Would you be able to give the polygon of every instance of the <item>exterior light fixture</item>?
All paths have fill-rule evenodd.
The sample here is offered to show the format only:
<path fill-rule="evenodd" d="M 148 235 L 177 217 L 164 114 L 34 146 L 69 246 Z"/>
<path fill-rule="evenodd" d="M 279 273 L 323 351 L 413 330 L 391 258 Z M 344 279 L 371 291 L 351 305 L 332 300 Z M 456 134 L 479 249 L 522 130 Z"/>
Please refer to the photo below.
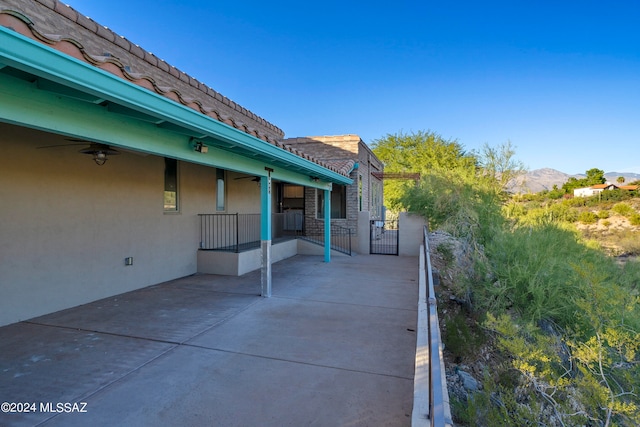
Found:
<path fill-rule="evenodd" d="M 319 180 L 319 178 L 314 176 L 312 176 L 311 175 L 310 180 L 314 182 L 318 182 Z"/>
<path fill-rule="evenodd" d="M 117 150 L 113 149 L 106 145 L 97 143 L 91 143 L 89 147 L 79 150 L 79 152 L 88 155 L 92 155 L 95 163 L 100 166 L 105 164 L 108 159 L 107 156 L 110 155 L 116 155 L 120 154 Z"/>
<path fill-rule="evenodd" d="M 205 154 L 206 153 L 208 152 L 208 147 L 201 141 L 194 139 L 192 139 L 192 140 L 194 151 Z"/>

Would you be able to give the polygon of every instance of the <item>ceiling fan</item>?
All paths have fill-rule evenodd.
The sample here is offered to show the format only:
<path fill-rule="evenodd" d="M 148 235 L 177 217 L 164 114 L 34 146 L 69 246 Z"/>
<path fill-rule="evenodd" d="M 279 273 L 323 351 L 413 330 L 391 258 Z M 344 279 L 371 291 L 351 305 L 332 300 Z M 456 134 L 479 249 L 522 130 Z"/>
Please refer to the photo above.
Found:
<path fill-rule="evenodd" d="M 251 179 L 251 181 L 256 182 L 260 182 L 261 178 L 260 176 L 244 176 L 240 177 L 234 178 L 234 180 Z"/>
<path fill-rule="evenodd" d="M 108 159 L 108 155 L 118 155 L 121 153 L 108 145 L 80 139 L 67 139 L 70 141 L 77 142 L 72 144 L 63 144 L 38 147 L 38 149 L 42 149 L 60 147 L 66 147 L 76 145 L 89 145 L 82 149 L 78 150 L 78 152 L 83 154 L 92 155 L 94 162 L 98 165 L 104 165 Z"/>

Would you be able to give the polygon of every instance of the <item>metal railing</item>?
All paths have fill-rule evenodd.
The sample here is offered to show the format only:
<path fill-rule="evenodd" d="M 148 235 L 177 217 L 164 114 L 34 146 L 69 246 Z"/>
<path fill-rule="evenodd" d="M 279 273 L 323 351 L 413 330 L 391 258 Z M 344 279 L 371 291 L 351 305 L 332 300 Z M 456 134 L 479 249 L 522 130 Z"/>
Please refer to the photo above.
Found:
<path fill-rule="evenodd" d="M 336 224 L 331 224 L 331 237 L 330 248 L 334 250 L 348 255 L 352 255 L 352 241 L 353 231 L 349 228 L 343 227 Z M 305 240 L 324 246 L 325 242 L 324 228 L 325 224 L 324 220 L 312 219 L 307 218 L 307 219 L 304 225 L 304 231 L 296 236 L 299 238 Z"/>
<path fill-rule="evenodd" d="M 421 247 L 420 260 L 418 313 L 418 320 L 414 388 L 414 402 L 412 418 L 412 426 L 421 426 L 444 427 L 453 425 L 451 415 L 445 372 L 439 323 L 437 312 L 437 303 L 434 286 L 434 280 L 430 257 L 430 251 L 428 239 L 428 229 L 426 225 L 423 230 L 423 243 Z"/>
<path fill-rule="evenodd" d="M 199 214 L 200 220 L 200 249 L 205 250 L 213 250 L 233 252 L 237 252 L 260 247 L 260 214 L 236 214 Z"/>
<path fill-rule="evenodd" d="M 304 229 L 304 215 L 299 212 L 286 212 L 282 213 L 272 213 L 272 237 L 274 240 L 289 236 L 296 236 L 301 235 Z"/>
<path fill-rule="evenodd" d="M 233 252 L 240 252 L 260 247 L 261 233 L 261 214 L 244 214 L 236 213 L 234 214 L 199 214 L 200 222 L 200 249 Z M 272 214 L 272 241 L 283 240 L 287 238 L 297 238 L 306 240 L 317 244 L 324 245 L 325 238 L 324 233 L 324 221 L 312 220 L 311 224 L 305 223 L 304 216 L 300 213 L 282 213 L 280 214 Z M 353 233 L 351 229 L 331 224 L 331 249 L 350 255 L 352 254 L 352 237 Z"/>

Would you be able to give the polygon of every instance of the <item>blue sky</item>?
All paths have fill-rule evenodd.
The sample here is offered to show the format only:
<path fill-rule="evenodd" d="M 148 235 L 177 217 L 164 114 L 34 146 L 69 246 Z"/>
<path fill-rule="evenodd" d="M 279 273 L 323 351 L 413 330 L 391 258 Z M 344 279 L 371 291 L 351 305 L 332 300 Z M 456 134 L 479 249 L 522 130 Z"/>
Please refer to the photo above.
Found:
<path fill-rule="evenodd" d="M 640 3 L 633 1 L 497 1 L 471 2 L 326 0 L 321 2 L 282 1 L 134 0 L 68 0 L 71 6 L 283 129 L 287 137 L 355 133 L 369 143 L 388 134 L 428 130 L 458 141 L 468 150 L 478 149 L 485 143 L 495 146 L 510 141 L 516 147 L 517 157 L 530 169 L 549 167 L 573 174 L 595 167 L 609 171 L 640 173 Z"/>

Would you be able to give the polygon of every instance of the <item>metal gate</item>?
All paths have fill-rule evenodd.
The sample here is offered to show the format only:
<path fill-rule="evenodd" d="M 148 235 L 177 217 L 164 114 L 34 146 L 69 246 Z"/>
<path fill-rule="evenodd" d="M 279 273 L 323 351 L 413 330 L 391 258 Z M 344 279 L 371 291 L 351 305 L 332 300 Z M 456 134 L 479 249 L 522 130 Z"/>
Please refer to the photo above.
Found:
<path fill-rule="evenodd" d="M 370 220 L 370 254 L 398 255 L 399 238 L 398 225 L 398 220 Z"/>

